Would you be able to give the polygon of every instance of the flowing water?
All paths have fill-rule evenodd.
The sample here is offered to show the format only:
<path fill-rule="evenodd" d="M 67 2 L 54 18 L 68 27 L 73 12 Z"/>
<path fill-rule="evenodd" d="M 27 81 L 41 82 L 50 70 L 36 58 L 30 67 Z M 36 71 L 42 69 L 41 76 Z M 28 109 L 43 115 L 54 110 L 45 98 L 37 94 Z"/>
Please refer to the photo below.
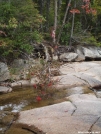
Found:
<path fill-rule="evenodd" d="M 65 101 L 65 97 L 66 97 L 72 94 L 79 93 L 89 93 L 92 91 L 87 88 L 84 88 L 84 90 L 77 90 L 65 89 L 61 90 L 51 89 L 47 91 L 41 91 L 32 87 L 26 87 L 24 88 L 17 88 L 13 89 L 13 92 L 5 94 L 0 94 L 0 134 L 31 134 L 33 133 L 28 131 L 26 132 L 25 130 L 21 129 L 18 127 L 12 127 L 13 120 L 14 121 L 17 117 L 17 116 L 20 111 L 32 109 L 45 106 L 51 105 L 57 103 L 61 103 L 59 102 Z M 40 99 L 37 98 L 39 97 Z"/>
<path fill-rule="evenodd" d="M 49 105 L 63 101 L 62 98 L 64 98 L 66 94 L 66 90 L 60 90 L 62 91 L 56 90 L 58 91 L 54 90 L 50 91 L 47 93 L 43 93 L 43 91 L 41 95 L 39 91 L 38 91 L 32 87 L 28 87 L 24 88 L 18 88 L 14 89 L 14 91 L 10 93 L 4 94 L 0 94 L 0 134 L 4 134 L 7 133 L 10 127 L 11 126 L 16 114 L 20 111 L 25 110 L 27 110 L 35 108 Z M 39 94 L 40 94 L 41 100 L 42 101 L 38 101 L 37 99 L 37 96 L 39 96 Z M 15 133 L 13 129 L 9 134 L 15 134 L 13 133 L 17 134 L 19 132 Z M 19 133 L 22 134 L 22 132 Z M 24 131 L 23 133 L 25 134 Z"/>

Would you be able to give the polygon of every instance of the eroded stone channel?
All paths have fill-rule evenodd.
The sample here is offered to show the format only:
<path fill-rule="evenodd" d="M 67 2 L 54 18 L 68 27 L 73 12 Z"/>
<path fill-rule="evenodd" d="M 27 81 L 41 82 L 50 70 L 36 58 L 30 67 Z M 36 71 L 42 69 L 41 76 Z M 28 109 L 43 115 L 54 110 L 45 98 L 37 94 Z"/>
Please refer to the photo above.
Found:
<path fill-rule="evenodd" d="M 14 91 L 10 93 L 6 94 L 1 94 L 0 97 L 0 133 L 4 134 L 8 130 L 14 119 L 16 114 L 20 111 L 25 110 L 27 110 L 39 107 L 50 105 L 63 101 L 62 98 L 64 98 L 66 94 L 67 91 L 65 90 L 60 90 L 62 91 L 56 90 L 58 91 L 49 92 L 46 96 L 44 95 L 40 96 L 42 97 L 42 99 L 39 103 L 36 99 L 37 95 L 38 97 L 38 92 L 32 87 L 28 87 L 24 88 L 20 88 L 14 89 Z M 13 132 L 11 133 L 13 134 Z"/>
<path fill-rule="evenodd" d="M 17 117 L 17 113 L 21 111 L 28 110 L 36 108 L 50 105 L 58 103 L 65 101 L 65 97 L 69 96 L 69 95 L 77 93 L 79 92 L 80 94 L 83 93 L 88 93 L 93 92 L 87 88 L 87 89 L 81 92 L 81 90 L 79 90 L 77 91 L 77 89 L 74 88 L 73 90 L 66 89 L 60 90 L 56 90 L 50 91 L 46 94 L 48 95 L 43 95 L 41 96 L 42 100 L 40 102 L 36 100 L 36 96 L 37 97 L 39 92 L 37 92 L 38 88 L 37 90 L 32 87 L 28 87 L 24 88 L 15 88 L 13 91 L 13 92 L 6 94 L 1 94 L 0 97 L 0 133 L 5 134 L 3 133 L 10 134 L 19 134 L 17 133 L 24 134 L 29 134 L 34 133 L 25 129 L 21 129 L 17 127 L 15 127 L 11 128 L 12 124 Z M 76 90 L 76 92 L 74 91 Z M 9 130 L 10 128 L 10 132 Z"/>

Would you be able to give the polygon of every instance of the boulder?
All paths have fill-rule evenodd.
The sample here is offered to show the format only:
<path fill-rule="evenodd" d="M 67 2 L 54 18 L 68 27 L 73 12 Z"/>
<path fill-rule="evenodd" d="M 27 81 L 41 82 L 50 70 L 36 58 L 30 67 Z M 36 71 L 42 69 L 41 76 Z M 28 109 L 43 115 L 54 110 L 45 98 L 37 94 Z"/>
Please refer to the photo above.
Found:
<path fill-rule="evenodd" d="M 75 53 L 79 54 L 78 55 L 76 59 L 74 60 L 77 61 L 84 61 L 85 60 L 85 56 L 84 55 L 82 46 L 78 45 L 75 49 Z"/>
<path fill-rule="evenodd" d="M 85 58 L 96 59 L 101 59 L 101 56 L 98 50 L 98 47 L 94 46 L 86 46 L 88 47 L 83 46 L 82 49 L 83 47 L 83 51 Z"/>
<path fill-rule="evenodd" d="M 56 61 L 58 60 L 58 56 L 57 55 L 53 55 L 53 60 Z"/>
<path fill-rule="evenodd" d="M 81 86 L 86 86 L 90 88 L 91 89 L 97 89 L 95 90 L 101 89 L 101 82 L 91 77 L 91 76 L 80 73 L 72 73 L 70 74 L 58 76 L 55 76 L 53 79 L 54 81 L 57 80 L 59 81 L 55 84 L 55 88 L 59 89 L 64 88 L 64 89 L 67 88 Z"/>
<path fill-rule="evenodd" d="M 32 65 L 35 65 L 35 60 L 31 58 L 28 59 L 30 60 L 22 59 L 15 59 L 12 63 L 11 67 L 14 68 L 21 69 L 28 68 Z"/>
<path fill-rule="evenodd" d="M 33 86 L 33 85 L 38 83 L 39 82 L 38 78 L 33 78 L 30 80 L 21 80 L 11 83 L 11 87 L 16 87 L 29 86 Z"/>
<path fill-rule="evenodd" d="M 101 88 L 101 81 L 97 80 L 93 78 L 89 75 L 85 74 L 87 75 L 80 73 L 75 74 L 73 75 L 80 79 L 84 81 L 85 81 L 89 88 L 90 87 L 92 89 L 100 90 Z"/>
<path fill-rule="evenodd" d="M 101 98 L 101 91 L 94 90 L 94 92 L 97 97 L 97 98 Z"/>
<path fill-rule="evenodd" d="M 13 88 L 9 87 L 0 86 L 0 93 L 7 93 L 12 91 L 12 89 Z"/>
<path fill-rule="evenodd" d="M 60 60 L 63 61 L 84 61 L 86 59 L 92 60 L 93 59 L 101 59 L 101 47 L 94 46 L 92 45 L 93 46 L 89 45 L 84 45 L 86 46 L 82 45 L 77 45 L 72 47 L 75 49 L 72 51 L 68 51 L 70 50 L 65 47 L 60 47 L 59 50 L 60 48 L 59 52 L 61 55 L 60 56 Z"/>
<path fill-rule="evenodd" d="M 90 132 L 91 134 L 93 131 L 93 130 L 97 132 L 98 130 L 101 131 L 101 122 L 100 118 L 101 114 L 101 99 L 97 98 L 96 97 L 94 94 L 84 94 L 80 95 L 76 94 L 67 98 L 68 101 L 67 101 L 49 106 L 29 110 L 20 112 L 19 115 L 19 117 L 13 125 L 18 126 L 21 128 L 23 128 L 26 130 L 28 130 L 34 133 L 57 134 L 67 134 L 68 131 L 68 134 L 86 133 Z"/>
<path fill-rule="evenodd" d="M 101 55 L 101 47 L 97 47 L 97 50 L 100 55 Z"/>
<path fill-rule="evenodd" d="M 11 83 L 11 87 L 19 87 L 26 86 L 30 86 L 30 81 L 28 80 L 21 80 Z"/>
<path fill-rule="evenodd" d="M 0 82 L 3 81 L 7 80 L 11 78 L 10 75 L 10 74 L 7 64 L 3 63 L 4 62 L 0 62 Z"/>
<path fill-rule="evenodd" d="M 29 58 L 29 60 L 27 59 L 28 60 L 22 59 L 15 59 L 10 66 L 11 69 L 13 73 L 12 75 L 12 79 L 17 80 L 25 80 L 29 77 L 28 76 L 30 69 L 34 67 L 35 66 L 40 65 L 40 64 L 39 60 L 35 61 L 33 58 Z"/>
<path fill-rule="evenodd" d="M 60 55 L 59 59 L 62 61 L 75 61 L 76 57 L 77 59 L 78 54 L 77 53 L 69 52 L 68 53 L 64 53 Z"/>

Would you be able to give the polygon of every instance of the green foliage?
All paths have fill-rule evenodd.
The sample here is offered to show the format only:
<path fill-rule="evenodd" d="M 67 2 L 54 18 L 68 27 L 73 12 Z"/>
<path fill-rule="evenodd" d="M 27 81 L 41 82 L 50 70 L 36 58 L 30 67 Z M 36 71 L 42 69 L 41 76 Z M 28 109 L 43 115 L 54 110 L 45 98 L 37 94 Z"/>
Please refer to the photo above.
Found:
<path fill-rule="evenodd" d="M 18 24 L 18 20 L 17 22 L 16 18 L 12 17 L 14 18 L 10 18 L 9 23 L 9 27 L 12 28 L 17 28 Z"/>
<path fill-rule="evenodd" d="M 95 36 L 92 36 L 88 38 L 87 41 L 89 43 L 97 44 L 95 43 L 97 43 L 95 38 L 93 37 Z"/>
<path fill-rule="evenodd" d="M 33 49 L 30 44 L 30 41 L 39 42 L 40 42 L 44 39 L 50 40 L 50 30 L 54 25 L 54 8 L 55 10 L 54 4 L 54 0 L 45 1 L 39 0 L 22 0 L 24 1 L 18 0 L 0 0 L 0 31 L 2 31 L 6 33 L 4 34 L 0 34 L 0 54 L 4 56 L 11 55 L 15 55 L 14 51 L 23 51 L 27 53 L 30 53 Z M 99 0 L 92 0 L 90 3 L 90 7 L 88 8 L 97 9 L 97 15 L 95 12 L 95 15 L 90 13 L 86 14 L 85 8 L 81 8 L 83 3 L 79 0 L 72 0 L 66 18 L 66 23 L 62 31 L 60 42 L 62 44 L 68 45 L 70 40 L 70 36 L 72 25 L 71 27 L 72 19 L 72 15 L 69 11 L 75 7 L 75 8 L 80 10 L 80 14 L 79 15 L 75 14 L 74 24 L 73 31 L 73 37 L 82 42 L 86 42 L 88 44 L 92 43 L 96 45 L 100 45 L 101 44 L 97 42 L 99 41 L 100 43 L 101 23 L 100 19 L 101 17 L 101 10 L 100 5 L 101 7 L 101 1 Z M 62 24 L 63 18 L 65 14 L 66 9 L 68 2 L 67 0 L 58 1 L 58 13 L 57 20 L 58 18 L 57 25 L 56 37 L 57 39 L 58 35 L 60 29 L 59 28 Z M 85 35 L 81 32 L 83 31 L 90 32 L 90 35 Z M 16 56 L 20 55 L 17 52 Z M 40 10 L 41 16 L 39 13 Z"/>
<path fill-rule="evenodd" d="M 92 37 L 85 38 L 85 42 L 88 44 L 94 45 L 97 46 L 101 46 L 101 43 L 97 41 L 95 37 L 94 36 L 90 36 Z"/>
<path fill-rule="evenodd" d="M 39 44 L 41 42 L 43 38 L 42 34 L 41 34 L 36 30 L 35 30 L 32 35 L 33 39 L 36 40 Z"/>
<path fill-rule="evenodd" d="M 36 4 L 31 0 L 24 0 L 22 1 L 18 0 L 16 1 L 10 0 L 10 2 L 6 1 L 2 1 L 0 4 L 0 29 L 5 32 L 7 36 L 1 35 L 0 36 L 0 49 L 1 55 L 5 55 L 6 56 L 10 54 L 11 52 L 14 56 L 14 51 L 16 50 L 20 50 L 29 53 L 33 50 L 32 46 L 30 45 L 30 41 L 32 40 L 36 42 L 41 42 L 43 38 L 42 34 L 39 31 L 40 24 L 44 21 L 46 20 L 41 16 L 36 8 Z"/>
<path fill-rule="evenodd" d="M 89 32 L 83 32 L 85 33 L 75 34 L 74 39 L 75 37 L 76 41 L 80 42 L 82 44 L 90 45 L 101 46 L 101 43 L 97 41 L 97 39 Z"/>
<path fill-rule="evenodd" d="M 74 35 L 76 33 L 80 33 L 82 30 L 82 26 L 81 22 L 77 21 L 76 23 L 75 21 L 74 30 Z"/>
<path fill-rule="evenodd" d="M 70 33 L 71 25 L 72 24 L 68 23 L 66 24 L 65 25 L 61 36 L 61 40 L 60 38 L 62 44 L 68 45 L 70 38 Z"/>
<path fill-rule="evenodd" d="M 96 9 L 97 10 L 97 14 L 101 14 L 101 0 L 92 0 L 91 3 L 92 7 Z"/>

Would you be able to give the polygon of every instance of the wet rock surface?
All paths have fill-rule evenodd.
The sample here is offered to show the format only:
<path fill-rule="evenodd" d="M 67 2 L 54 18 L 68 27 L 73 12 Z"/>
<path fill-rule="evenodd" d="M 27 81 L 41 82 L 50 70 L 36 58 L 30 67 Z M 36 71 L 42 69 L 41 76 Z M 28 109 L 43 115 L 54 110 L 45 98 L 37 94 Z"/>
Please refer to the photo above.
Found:
<path fill-rule="evenodd" d="M 11 134 L 16 129 L 17 133 L 21 132 L 21 134 L 33 134 L 31 133 L 40 134 L 73 134 L 84 133 L 82 134 L 89 133 L 96 133 L 101 134 L 101 64 L 100 60 L 97 64 L 97 62 L 83 62 L 77 63 L 79 62 L 71 63 L 67 63 L 61 66 L 59 72 L 60 70 L 60 76 L 56 76 L 52 78 L 59 81 L 54 86 L 60 90 L 57 91 L 61 91 L 60 89 L 64 89 L 65 93 L 65 98 L 62 103 L 61 101 L 56 103 L 59 103 L 48 106 L 44 106 L 40 108 L 36 108 L 19 112 L 19 116 L 17 117 L 16 121 L 13 121 L 13 125 L 10 128 L 6 133 L 7 134 Z"/>
<path fill-rule="evenodd" d="M 38 78 L 31 78 L 31 80 L 21 80 L 11 83 L 11 87 L 21 87 L 24 86 L 22 87 L 27 86 L 33 86 L 31 85 L 35 84 L 39 82 Z"/>
<path fill-rule="evenodd" d="M 94 94 L 84 94 L 80 95 L 76 94 L 69 97 L 67 97 L 67 101 L 57 104 L 40 108 L 20 112 L 18 120 L 16 122 L 16 126 L 18 123 L 22 127 L 24 126 L 25 128 L 37 133 L 37 134 L 41 132 L 45 134 L 67 134 L 67 132 L 70 134 L 78 134 L 79 132 L 83 133 L 87 132 L 89 133 L 94 132 L 101 133 L 101 124 L 100 120 L 101 116 L 101 99 L 97 98 Z"/>
<path fill-rule="evenodd" d="M 20 88 L 22 87 L 18 88 L 19 87 L 15 88 L 12 92 L 5 94 L 1 94 L 0 97 L 0 134 L 10 133 L 11 134 L 19 134 L 17 133 L 24 134 L 30 134 L 33 132 L 27 132 L 29 131 L 25 129 L 21 129 L 18 127 L 13 127 L 13 128 L 11 127 L 13 122 L 14 122 L 17 116 L 15 116 L 18 112 L 22 111 L 39 107 L 41 107 L 54 104 L 57 103 L 59 103 L 65 100 L 64 98 L 66 93 L 66 91 L 64 90 L 55 91 L 53 92 L 55 93 L 50 96 L 46 95 L 46 97 L 42 96 L 41 95 L 42 100 L 39 102 L 37 102 L 36 97 L 40 94 L 38 94 L 39 92 L 35 89 L 32 87 L 26 87 Z"/>
<path fill-rule="evenodd" d="M 7 93 L 12 91 L 12 89 L 13 88 L 9 87 L 0 86 L 0 93 Z"/>

